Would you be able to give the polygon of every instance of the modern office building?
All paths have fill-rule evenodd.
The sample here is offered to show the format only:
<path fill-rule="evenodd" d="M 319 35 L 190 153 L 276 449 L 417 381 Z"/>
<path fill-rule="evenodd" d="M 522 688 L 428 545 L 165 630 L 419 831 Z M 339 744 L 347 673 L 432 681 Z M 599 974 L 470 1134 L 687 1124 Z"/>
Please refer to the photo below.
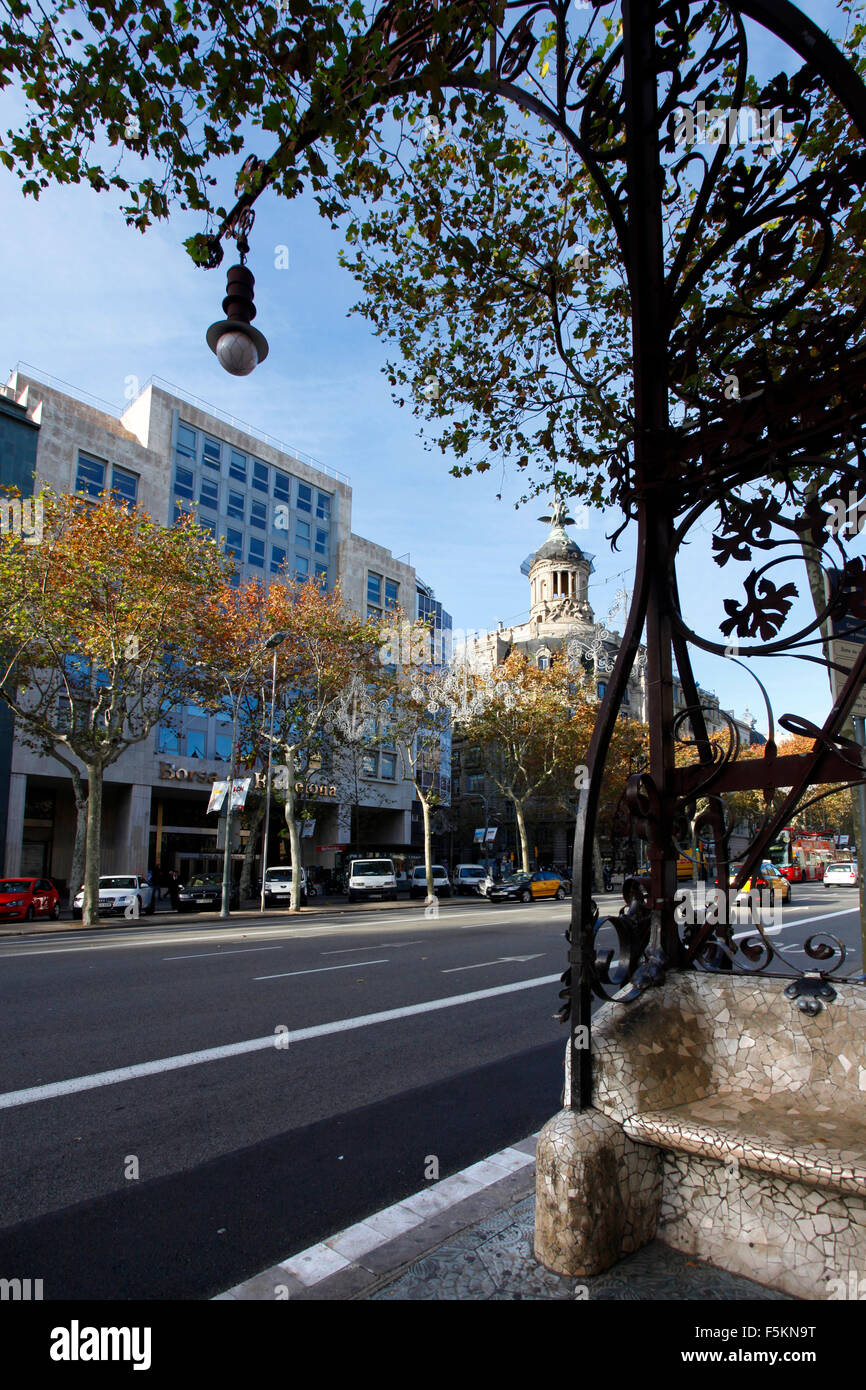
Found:
<path fill-rule="evenodd" d="M 27 387 L 20 390 L 0 386 L 0 489 L 15 489 L 22 500 L 31 497 L 32 493 L 41 416 L 41 403 L 31 401 Z M 0 844 L 5 843 L 14 733 L 13 719 L 8 708 L 0 701 Z M 11 513 L 0 521 L 0 525 L 11 523 L 13 519 Z"/>
<path fill-rule="evenodd" d="M 354 534 L 351 528 L 352 491 L 347 477 L 154 377 L 121 412 L 23 366 L 11 376 L 0 413 L 0 430 L 23 429 L 39 446 L 18 443 L 20 467 L 35 484 L 94 497 L 107 490 L 168 526 L 180 510 L 190 509 L 236 559 L 239 583 L 251 577 L 277 583 L 286 572 L 300 580 L 315 578 L 327 590 L 339 584 L 345 602 L 360 613 L 398 607 L 415 614 L 421 589 L 437 612 L 440 631 L 447 618 L 411 567 L 383 547 Z M 232 729 L 193 705 L 170 727 L 161 727 L 107 770 L 105 778 L 102 871 L 143 871 L 156 863 L 181 873 L 218 867 L 217 818 L 206 810 L 212 782 L 228 777 Z M 413 788 L 402 777 L 393 749 L 383 747 L 365 756 L 353 791 L 336 769 L 323 766 L 307 777 L 303 795 L 312 830 L 304 839 L 304 862 L 338 870 L 353 846 L 353 810 L 364 809 L 361 852 L 412 852 Z M 74 807 L 70 778 L 59 762 L 36 755 L 17 741 L 11 755 L 4 872 L 44 874 L 65 883 L 70 868 L 74 833 Z"/>

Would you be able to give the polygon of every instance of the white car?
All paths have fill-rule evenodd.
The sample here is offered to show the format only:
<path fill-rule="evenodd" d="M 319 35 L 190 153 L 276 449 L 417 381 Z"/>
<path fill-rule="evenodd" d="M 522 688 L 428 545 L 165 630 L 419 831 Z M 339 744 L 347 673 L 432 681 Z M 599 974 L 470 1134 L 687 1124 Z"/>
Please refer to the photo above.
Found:
<path fill-rule="evenodd" d="M 849 862 L 833 862 L 826 867 L 823 880 L 825 887 L 842 886 L 858 887 L 858 874 L 857 865 Z"/>
<path fill-rule="evenodd" d="M 145 913 L 151 916 L 155 911 L 155 893 L 144 877 L 137 875 L 105 875 L 98 879 L 98 909 L 100 917 L 114 914 L 134 918 Z M 83 886 L 73 901 L 73 919 L 82 920 L 84 892 Z"/>
<path fill-rule="evenodd" d="M 266 869 L 264 887 L 264 902 L 266 908 L 276 905 L 290 905 L 293 871 L 291 865 L 284 865 Z M 305 869 L 301 866 L 300 897 L 301 905 L 307 905 L 307 883 Z"/>

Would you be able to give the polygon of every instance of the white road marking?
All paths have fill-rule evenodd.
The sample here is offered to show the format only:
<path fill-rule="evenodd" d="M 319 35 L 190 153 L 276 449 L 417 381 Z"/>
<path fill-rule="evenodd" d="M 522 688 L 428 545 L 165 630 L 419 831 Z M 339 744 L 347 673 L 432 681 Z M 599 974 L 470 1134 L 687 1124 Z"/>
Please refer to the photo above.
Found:
<path fill-rule="evenodd" d="M 524 962 L 539 958 L 546 953 L 537 953 L 533 955 L 522 956 L 502 957 L 495 961 L 481 963 L 460 967 L 454 967 L 442 970 L 440 973 L 455 973 L 466 970 L 478 968 L 483 968 L 501 963 L 518 962 Z"/>
<path fill-rule="evenodd" d="M 337 970 L 355 969 L 370 965 L 376 965 L 388 962 L 387 958 L 383 959 L 350 963 L 333 967 L 322 967 L 282 973 L 260 977 L 253 977 L 257 981 L 270 980 L 314 973 L 326 973 Z"/>
<path fill-rule="evenodd" d="M 369 949 L 399 949 L 408 946 L 425 943 L 420 939 L 417 941 L 402 943 L 382 943 L 372 944 L 351 948 L 341 948 L 336 950 L 319 953 L 324 955 L 333 954 L 352 953 Z"/>
<path fill-rule="evenodd" d="M 161 958 L 165 961 L 196 959 L 207 957 L 224 957 L 253 952 L 282 950 L 282 946 L 263 946 L 251 948 L 242 948 L 224 951 L 205 952 Z"/>
<path fill-rule="evenodd" d="M 0 1109 L 11 1108 L 161 1073 L 254 1052 L 274 1048 L 278 1038 L 281 1051 L 290 1042 L 301 1042 L 510 994 L 559 982 L 561 977 L 559 973 L 434 1000 L 304 1028 L 282 1035 L 270 1034 L 264 1037 L 160 1059 L 0 1094 Z"/>
<path fill-rule="evenodd" d="M 780 934 L 784 929 L 789 929 L 793 926 L 797 927 L 843 916 L 856 915 L 857 909 L 837 911 L 806 918 L 798 918 L 783 924 L 764 928 L 764 934 L 768 936 Z M 749 931 L 734 934 L 735 941 L 758 934 L 757 925 L 753 925 Z"/>

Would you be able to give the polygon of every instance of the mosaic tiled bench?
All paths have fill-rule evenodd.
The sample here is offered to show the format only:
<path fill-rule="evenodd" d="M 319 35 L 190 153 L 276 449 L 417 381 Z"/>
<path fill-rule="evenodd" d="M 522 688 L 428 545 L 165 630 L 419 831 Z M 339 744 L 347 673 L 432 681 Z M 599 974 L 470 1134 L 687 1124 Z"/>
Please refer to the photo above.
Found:
<path fill-rule="evenodd" d="M 837 983 L 837 998 L 814 1017 L 799 1011 L 783 993 L 787 980 L 687 972 L 673 975 L 631 1005 L 604 1005 L 593 1024 L 593 1109 L 579 1115 L 563 1110 L 542 1129 L 537 1156 L 536 1256 L 549 1268 L 572 1275 L 595 1275 L 657 1236 L 673 1247 L 802 1298 L 866 1296 L 866 988 Z"/>

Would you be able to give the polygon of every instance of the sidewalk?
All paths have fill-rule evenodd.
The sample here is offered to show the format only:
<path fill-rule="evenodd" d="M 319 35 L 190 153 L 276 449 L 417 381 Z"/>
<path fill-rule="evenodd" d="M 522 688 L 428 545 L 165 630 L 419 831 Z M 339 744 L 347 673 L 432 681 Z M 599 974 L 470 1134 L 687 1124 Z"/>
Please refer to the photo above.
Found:
<path fill-rule="evenodd" d="M 216 1301 L 326 1300 L 451 1301 L 506 1301 L 587 1300 L 591 1301 L 750 1300 L 796 1301 L 783 1294 L 676 1252 L 657 1241 L 594 1278 L 578 1279 L 557 1276 L 536 1262 L 533 1255 L 535 1135 L 423 1190 L 218 1295 Z"/>

